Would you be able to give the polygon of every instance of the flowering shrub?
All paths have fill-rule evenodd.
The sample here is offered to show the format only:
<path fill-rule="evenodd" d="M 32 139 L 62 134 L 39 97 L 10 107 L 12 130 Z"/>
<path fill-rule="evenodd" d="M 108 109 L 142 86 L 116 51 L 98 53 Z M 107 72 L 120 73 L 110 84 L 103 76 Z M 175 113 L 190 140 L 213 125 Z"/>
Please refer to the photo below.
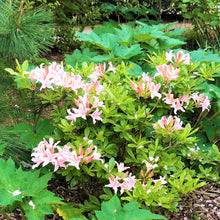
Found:
<path fill-rule="evenodd" d="M 186 194 L 205 184 L 200 178 L 204 178 L 204 167 L 199 163 L 195 163 L 195 170 L 190 170 L 186 162 L 189 154 L 193 155 L 194 159 L 199 160 L 191 152 L 198 140 L 199 127 L 201 116 L 205 112 L 211 112 L 211 102 L 205 94 L 200 92 L 199 85 L 207 80 L 198 74 L 200 64 L 191 62 L 189 54 L 184 54 L 181 50 L 176 54 L 171 51 L 151 59 L 160 60 L 160 64 L 155 66 L 156 62 L 150 63 L 156 70 L 151 73 L 143 73 L 140 77 L 131 76 L 128 72 L 133 65 L 126 66 L 123 62 L 115 67 L 111 62 L 98 65 L 83 63 L 82 68 L 61 65 L 53 62 L 50 66 L 41 66 L 27 72 L 27 64 L 23 64 L 23 68 L 18 73 L 11 70 L 7 70 L 15 75 L 18 82 L 25 88 L 32 89 L 39 93 L 43 103 L 49 103 L 53 105 L 51 116 L 54 127 L 54 135 L 50 137 L 49 142 L 45 139 L 34 149 L 32 154 L 33 168 L 50 164 L 54 165 L 54 171 L 66 176 L 73 186 L 79 181 L 89 181 L 89 176 L 96 176 L 104 186 L 113 190 L 116 195 L 119 191 L 123 200 L 131 202 L 136 201 L 143 207 L 156 207 L 161 206 L 171 211 L 177 210 L 177 205 L 181 194 Z M 219 176 L 216 171 L 215 180 L 219 182 Z M 219 158 L 215 157 L 215 163 L 219 162 Z M 199 156 L 205 158 L 204 154 Z M 217 153 L 217 148 L 213 147 Z"/>

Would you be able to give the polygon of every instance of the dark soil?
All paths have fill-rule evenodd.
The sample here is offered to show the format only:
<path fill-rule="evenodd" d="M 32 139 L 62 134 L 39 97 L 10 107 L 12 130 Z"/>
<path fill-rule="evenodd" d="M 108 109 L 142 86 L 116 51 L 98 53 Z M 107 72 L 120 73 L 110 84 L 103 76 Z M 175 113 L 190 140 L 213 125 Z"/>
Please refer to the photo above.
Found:
<path fill-rule="evenodd" d="M 192 220 L 196 219 L 200 220 L 204 219 L 205 220 L 216 220 L 220 219 L 220 190 L 218 186 L 214 183 L 202 187 L 198 189 L 191 193 L 189 193 L 181 198 L 181 200 L 178 205 L 179 211 L 166 214 L 166 210 L 162 208 L 157 208 L 159 209 L 153 212 L 167 217 L 167 219 L 172 220 Z M 71 189 L 70 185 L 64 180 L 55 179 L 51 180 L 48 189 L 56 194 L 55 195 L 62 198 L 64 202 L 68 202 L 80 204 L 84 204 L 84 201 L 87 200 L 89 201 L 89 195 L 92 195 L 98 198 L 103 193 L 102 189 L 102 185 L 98 183 L 96 179 L 91 179 L 90 183 L 81 182 Z M 63 219 L 60 217 L 55 219 Z"/>

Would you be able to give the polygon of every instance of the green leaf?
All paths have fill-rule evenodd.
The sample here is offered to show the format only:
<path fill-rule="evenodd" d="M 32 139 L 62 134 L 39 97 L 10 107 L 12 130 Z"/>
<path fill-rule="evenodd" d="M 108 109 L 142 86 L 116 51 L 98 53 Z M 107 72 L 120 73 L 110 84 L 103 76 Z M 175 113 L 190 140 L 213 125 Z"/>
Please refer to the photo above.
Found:
<path fill-rule="evenodd" d="M 97 55 L 97 52 L 90 52 L 89 48 L 85 48 L 87 49 L 84 49 L 81 53 L 80 50 L 76 49 L 72 55 L 65 54 L 66 60 L 65 58 L 65 63 L 71 65 L 73 67 L 75 67 L 77 62 L 78 63 L 80 68 L 83 62 L 90 63 L 93 61 L 91 59 Z"/>
<path fill-rule="evenodd" d="M 105 33 L 99 36 L 95 33 L 93 31 L 89 33 L 91 34 L 81 33 L 79 32 L 77 33 L 79 37 L 78 39 L 80 40 L 87 41 L 97 46 L 101 49 L 105 51 L 107 50 L 108 51 L 113 49 L 117 44 L 118 37 L 116 35 L 109 33 Z"/>
<path fill-rule="evenodd" d="M 15 197 L 12 193 L 17 190 L 11 191 L 10 190 L 6 191 L 5 189 L 0 189 L 0 205 L 5 206 L 10 205 L 8 204 L 12 204 L 16 201 L 22 201 L 22 193 L 16 196 Z"/>
<path fill-rule="evenodd" d="M 103 202 L 102 205 L 102 211 L 95 211 L 97 218 L 101 220 L 102 219 L 110 220 L 111 219 L 115 219 L 115 212 L 116 214 L 117 210 L 121 210 L 121 207 L 119 198 L 115 195 L 112 199 L 107 202 Z"/>
<path fill-rule="evenodd" d="M 113 52 L 114 54 L 115 55 L 123 59 L 129 59 L 142 53 L 142 50 L 139 44 L 134 44 L 136 45 L 131 45 L 130 47 L 124 46 L 121 45 L 115 48 Z"/>
<path fill-rule="evenodd" d="M 7 145 L 7 143 L 3 143 L 5 144 L 1 144 L 0 147 L 0 156 L 2 156 L 4 152 Z"/>
<path fill-rule="evenodd" d="M 64 204 L 66 205 L 58 205 L 57 209 L 56 207 L 56 211 L 59 215 L 59 216 L 63 217 L 64 220 L 77 219 L 84 219 L 82 220 L 86 219 L 81 213 L 80 209 L 76 208 L 75 208 L 69 204 Z"/>
<path fill-rule="evenodd" d="M 105 219 L 108 220 L 122 219 L 125 220 L 143 220 L 162 219 L 167 219 L 161 215 L 153 214 L 148 210 L 140 209 L 138 207 L 138 203 L 136 202 L 132 202 L 125 205 L 123 209 L 121 206 L 120 201 L 116 194 L 107 202 L 103 202 L 102 205 L 102 210 L 100 211 L 95 211 L 96 215 L 98 219 L 99 220 Z"/>
<path fill-rule="evenodd" d="M 54 194 L 46 189 L 48 181 L 51 179 L 52 172 L 40 177 L 39 178 L 40 170 L 36 171 L 24 171 L 20 168 L 15 170 L 15 164 L 10 158 L 7 162 L 0 158 L 0 171 L 1 175 L 0 182 L 0 205 L 7 206 L 7 205 L 12 206 L 14 202 L 20 201 L 23 209 L 24 209 L 26 216 L 30 219 L 42 219 L 45 214 L 53 214 L 49 204 L 54 203 L 62 203 L 59 198 L 54 196 Z M 30 197 L 36 208 L 34 208 L 29 204 L 30 200 Z"/>
<path fill-rule="evenodd" d="M 220 56 L 218 54 L 214 54 L 214 53 L 210 51 L 206 51 L 202 49 L 198 49 L 198 50 L 191 51 L 190 53 L 191 59 L 192 57 L 192 62 L 213 62 L 220 63 Z"/>

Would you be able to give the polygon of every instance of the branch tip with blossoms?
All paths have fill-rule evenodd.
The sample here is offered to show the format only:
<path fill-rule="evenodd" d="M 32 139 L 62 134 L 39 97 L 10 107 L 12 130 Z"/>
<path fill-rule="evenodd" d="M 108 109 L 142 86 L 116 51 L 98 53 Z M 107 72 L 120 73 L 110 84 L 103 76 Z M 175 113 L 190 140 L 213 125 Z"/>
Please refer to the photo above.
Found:
<path fill-rule="evenodd" d="M 78 100 L 75 99 L 75 103 L 78 108 L 67 109 L 68 116 L 65 117 L 67 120 L 76 121 L 76 119 L 81 117 L 82 118 L 86 120 L 86 116 L 91 116 L 93 120 L 93 124 L 97 123 L 96 122 L 96 120 L 98 120 L 102 121 L 102 119 L 100 116 L 100 115 L 102 112 L 103 111 L 99 111 L 98 107 L 104 107 L 104 106 L 103 102 L 100 102 L 98 97 L 94 96 L 92 98 L 87 96 L 86 92 L 83 97 L 81 96 L 80 95 Z M 95 110 L 92 114 L 91 112 L 94 108 Z M 91 108 L 90 106 L 92 101 L 93 101 Z"/>
<path fill-rule="evenodd" d="M 140 95 L 144 97 L 144 98 L 148 98 L 150 96 L 152 100 L 155 97 L 161 98 L 161 93 L 160 95 L 159 90 L 161 86 L 161 84 L 160 83 L 155 85 L 153 81 L 154 78 L 152 76 L 151 78 L 145 73 L 142 74 L 142 79 L 140 80 L 138 84 L 137 84 L 131 80 L 130 79 L 130 84 L 133 90 L 137 92 L 139 96 Z"/>
<path fill-rule="evenodd" d="M 31 154 L 32 158 L 32 161 L 37 164 L 32 166 L 32 170 L 33 169 L 37 167 L 41 164 L 45 166 L 50 163 L 55 166 L 54 167 L 54 172 L 55 172 L 60 168 L 66 168 L 69 166 L 73 166 L 77 169 L 80 169 L 79 165 L 85 162 L 90 162 L 93 160 L 100 160 L 103 164 L 103 160 L 101 158 L 101 154 L 97 152 L 97 147 L 92 145 L 88 148 L 86 150 L 84 155 L 84 152 L 80 143 L 79 148 L 79 156 L 75 148 L 68 144 L 63 147 L 58 146 L 59 142 L 54 143 L 54 142 L 53 138 L 49 138 L 49 144 L 45 139 L 39 143 L 37 147 L 33 149 L 35 151 Z M 95 149 L 93 152 L 93 148 Z"/>
<path fill-rule="evenodd" d="M 176 116 L 172 117 L 174 116 L 169 116 L 167 119 L 166 116 L 163 116 L 157 123 L 153 124 L 153 127 L 157 133 L 157 129 L 161 128 L 168 131 L 169 132 L 174 132 L 172 131 L 183 129 L 182 125 L 183 123 L 183 122 L 179 120 L 181 119 Z M 159 124 L 159 128 L 158 126 Z"/>

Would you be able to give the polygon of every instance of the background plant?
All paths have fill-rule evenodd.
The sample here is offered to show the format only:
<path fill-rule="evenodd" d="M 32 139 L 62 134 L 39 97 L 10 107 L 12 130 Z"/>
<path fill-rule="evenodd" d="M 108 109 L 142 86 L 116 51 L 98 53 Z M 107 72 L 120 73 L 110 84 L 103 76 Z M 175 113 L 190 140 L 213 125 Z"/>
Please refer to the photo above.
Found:
<path fill-rule="evenodd" d="M 194 1 L 188 0 L 185 0 L 181 1 L 177 1 L 179 2 L 179 6 L 181 9 L 182 14 L 184 18 L 188 19 L 192 22 L 193 26 L 194 33 L 199 44 L 204 49 L 206 45 L 216 47 L 219 49 L 219 44 L 218 40 L 220 35 L 220 28 L 219 21 L 220 17 L 219 12 L 219 2 L 215 0 L 199 1 L 201 0 Z"/>
<path fill-rule="evenodd" d="M 4 211 L 8 211 L 12 212 L 16 207 L 19 207 L 22 213 L 22 216 L 26 216 L 32 219 L 43 219 L 45 214 L 53 214 L 53 213 L 49 205 L 53 203 L 57 204 L 61 203 L 60 199 L 54 196 L 50 191 L 46 190 L 47 183 L 51 177 L 51 172 L 46 175 L 39 177 L 40 171 L 28 171 L 24 172 L 21 168 L 15 169 L 14 163 L 10 158 L 7 162 L 0 158 L 0 168 L 2 175 L 0 183 L 0 192 L 1 190 L 0 203 L 2 207 L 0 211 L 7 219 L 7 216 Z"/>
<path fill-rule="evenodd" d="M 74 66 L 76 62 L 80 62 L 84 61 L 91 62 L 96 62 L 111 61 L 117 64 L 123 61 L 135 65 L 135 68 L 131 69 L 132 74 L 138 75 L 143 73 L 143 71 L 147 72 L 149 69 L 149 65 L 144 61 L 147 57 L 148 54 L 159 53 L 166 50 L 185 44 L 182 40 L 181 33 L 184 31 L 180 29 L 173 31 L 164 31 L 168 28 L 172 26 L 172 24 L 162 25 L 161 24 L 155 25 L 149 25 L 145 23 L 140 22 L 136 22 L 137 26 L 136 28 L 132 26 L 122 25 L 116 28 L 108 24 L 103 26 L 99 28 L 94 29 L 90 34 L 82 33 L 78 32 L 79 39 L 85 42 L 89 42 L 83 47 L 87 47 L 81 54 L 78 50 L 74 51 L 73 55 L 66 55 L 68 63 Z M 90 47 L 90 51 L 86 49 Z"/>
<path fill-rule="evenodd" d="M 16 3 L 10 4 L 10 1 L 2 1 L 0 7 L 0 16 L 1 20 L 0 27 L 0 53 L 1 59 L 7 62 L 11 62 L 16 59 L 23 61 L 29 58 L 34 55 L 40 55 L 50 50 L 54 43 L 54 29 L 53 16 L 52 12 L 47 10 L 43 7 L 39 7 L 31 10 L 27 10 L 24 4 L 24 1 L 21 1 L 19 7 L 18 7 Z"/>

